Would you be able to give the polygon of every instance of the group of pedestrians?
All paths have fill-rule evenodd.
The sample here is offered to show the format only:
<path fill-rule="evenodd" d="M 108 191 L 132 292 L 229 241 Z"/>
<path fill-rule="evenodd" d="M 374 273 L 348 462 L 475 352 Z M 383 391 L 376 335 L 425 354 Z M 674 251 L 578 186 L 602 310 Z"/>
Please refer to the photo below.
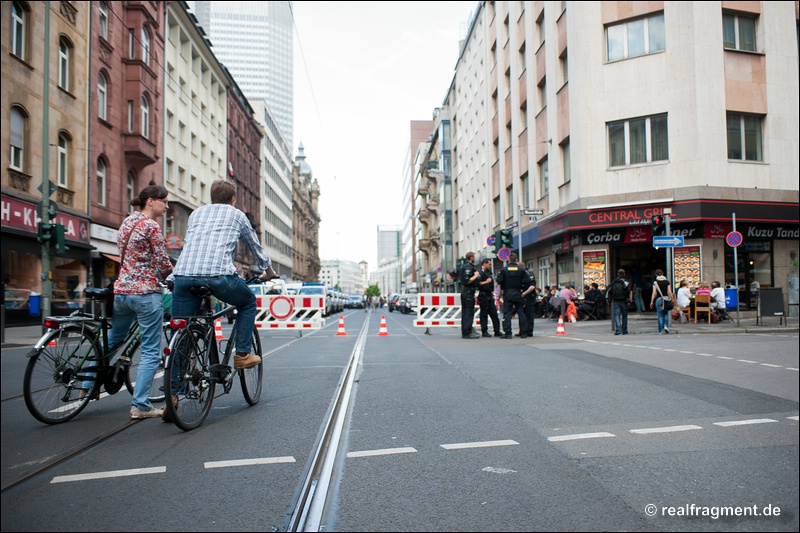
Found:
<path fill-rule="evenodd" d="M 519 323 L 519 331 L 516 335 L 523 339 L 532 336 L 534 327 L 535 279 L 519 261 L 516 253 L 511 253 L 508 262 L 493 280 L 492 273 L 492 259 L 484 259 L 479 268 L 474 265 L 475 254 L 469 251 L 464 258 L 465 262 L 457 273 L 457 278 L 462 287 L 461 296 L 461 330 L 463 339 L 474 339 L 493 336 L 488 332 L 488 322 L 491 320 L 495 337 L 509 339 L 514 336 L 512 329 L 512 316 L 516 313 Z M 476 290 L 478 291 L 479 317 L 482 332 L 479 336 L 473 329 Z M 500 321 L 495 303 L 495 282 L 500 291 L 499 301 L 502 305 L 503 319 L 501 333 Z"/>

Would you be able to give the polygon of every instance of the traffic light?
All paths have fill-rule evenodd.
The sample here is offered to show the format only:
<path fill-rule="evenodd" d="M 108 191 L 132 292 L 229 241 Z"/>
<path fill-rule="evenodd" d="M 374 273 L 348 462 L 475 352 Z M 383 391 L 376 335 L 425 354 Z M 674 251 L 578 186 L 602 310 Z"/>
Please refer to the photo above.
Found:
<path fill-rule="evenodd" d="M 512 230 L 508 229 L 500 229 L 501 237 L 501 247 L 512 248 L 513 244 L 513 237 Z"/>
<path fill-rule="evenodd" d="M 62 255 L 66 253 L 70 247 L 66 246 L 65 227 L 61 224 L 52 225 L 53 231 L 53 235 L 56 246 L 56 255 Z"/>
<path fill-rule="evenodd" d="M 38 242 L 42 244 L 50 241 L 52 236 L 52 230 L 53 226 L 51 224 L 41 221 L 40 221 L 38 225 Z"/>
<path fill-rule="evenodd" d="M 652 236 L 666 236 L 666 219 L 664 215 L 658 214 L 651 217 Z"/>
<path fill-rule="evenodd" d="M 501 230 L 497 230 L 494 234 L 494 249 L 493 251 L 495 255 L 496 255 L 503 246 L 502 241 L 502 232 Z"/>

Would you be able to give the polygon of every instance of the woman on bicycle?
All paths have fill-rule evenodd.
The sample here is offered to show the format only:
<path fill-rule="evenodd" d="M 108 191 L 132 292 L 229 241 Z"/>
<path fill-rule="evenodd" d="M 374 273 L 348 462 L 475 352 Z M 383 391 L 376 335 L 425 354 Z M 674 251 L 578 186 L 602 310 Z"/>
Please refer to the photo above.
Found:
<path fill-rule="evenodd" d="M 162 291 L 158 279 L 165 279 L 172 271 L 172 265 L 166 250 L 166 243 L 157 220 L 168 210 L 167 189 L 161 186 L 152 185 L 143 189 L 130 204 L 141 209 L 122 221 L 118 234 L 118 247 L 120 251 L 120 273 L 114 285 L 114 309 L 108 345 L 113 348 L 123 341 L 133 321 L 138 320 L 141 333 L 141 360 L 138 368 L 129 417 L 136 419 L 162 417 L 163 408 L 155 408 L 148 399 L 156 370 L 161 360 L 161 345 L 164 310 L 162 300 Z"/>

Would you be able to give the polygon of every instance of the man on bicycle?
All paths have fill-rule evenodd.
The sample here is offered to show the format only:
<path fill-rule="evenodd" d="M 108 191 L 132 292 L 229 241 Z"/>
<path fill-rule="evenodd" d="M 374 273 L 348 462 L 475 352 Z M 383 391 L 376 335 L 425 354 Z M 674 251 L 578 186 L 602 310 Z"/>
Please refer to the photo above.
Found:
<path fill-rule="evenodd" d="M 194 315 L 200 307 L 200 298 L 189 291 L 193 287 L 205 286 L 209 288 L 213 295 L 223 302 L 237 306 L 237 320 L 240 331 L 248 332 L 253 330 L 257 311 L 256 298 L 245 282 L 237 273 L 233 259 L 237 244 L 241 239 L 253 254 L 259 268 L 265 270 L 259 278 L 263 280 L 270 279 L 275 275 L 270 259 L 260 244 L 256 233 L 245 213 L 235 207 L 236 186 L 227 180 L 217 180 L 212 185 L 210 191 L 212 203 L 196 209 L 189 217 L 184 246 L 170 279 L 174 282 L 172 306 L 173 317 L 187 318 Z M 257 366 L 261 361 L 260 357 L 251 353 L 252 336 L 248 334 L 236 335 L 236 353 L 234 359 L 234 368 L 238 370 Z"/>

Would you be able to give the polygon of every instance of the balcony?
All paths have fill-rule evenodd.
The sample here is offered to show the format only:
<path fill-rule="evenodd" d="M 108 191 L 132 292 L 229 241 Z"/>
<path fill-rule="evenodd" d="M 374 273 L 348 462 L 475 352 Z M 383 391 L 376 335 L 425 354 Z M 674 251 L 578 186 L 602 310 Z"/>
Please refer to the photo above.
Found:
<path fill-rule="evenodd" d="M 432 246 L 432 244 L 431 239 L 427 238 L 424 238 L 419 240 L 419 248 L 422 250 L 430 250 Z"/>
<path fill-rule="evenodd" d="M 428 184 L 427 180 L 423 180 L 425 181 L 421 181 L 417 190 L 416 193 L 419 196 L 427 196 L 429 193 Z"/>
<path fill-rule="evenodd" d="M 432 194 L 427 197 L 427 202 L 428 206 L 438 206 L 439 204 L 439 198 L 438 194 Z"/>
<path fill-rule="evenodd" d="M 123 135 L 124 143 L 124 149 L 126 157 L 142 161 L 144 165 L 155 163 L 158 159 L 156 147 L 151 141 L 136 133 L 132 133 Z"/>

